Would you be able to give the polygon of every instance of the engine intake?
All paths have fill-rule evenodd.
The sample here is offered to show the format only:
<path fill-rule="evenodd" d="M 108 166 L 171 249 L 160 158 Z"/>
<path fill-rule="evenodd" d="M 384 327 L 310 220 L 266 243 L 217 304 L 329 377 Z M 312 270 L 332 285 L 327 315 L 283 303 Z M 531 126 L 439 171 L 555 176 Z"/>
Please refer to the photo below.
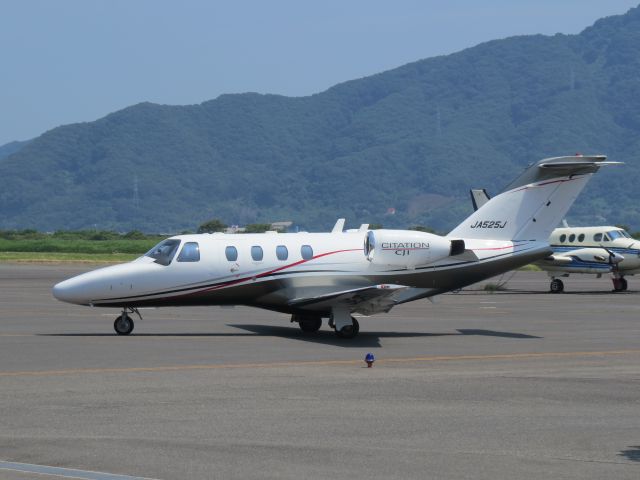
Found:
<path fill-rule="evenodd" d="M 410 268 L 435 262 L 444 258 L 461 254 L 466 250 L 464 240 L 452 240 L 430 233 L 408 230 L 376 230 L 367 232 L 364 245 L 364 252 L 367 259 L 373 264 L 399 266 Z"/>

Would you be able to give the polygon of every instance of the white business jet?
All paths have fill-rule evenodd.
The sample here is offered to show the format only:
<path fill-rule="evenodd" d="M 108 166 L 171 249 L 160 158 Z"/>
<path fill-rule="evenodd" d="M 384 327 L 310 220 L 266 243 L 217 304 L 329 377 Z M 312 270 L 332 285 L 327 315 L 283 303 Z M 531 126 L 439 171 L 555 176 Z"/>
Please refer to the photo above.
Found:
<path fill-rule="evenodd" d="M 575 156 L 544 159 L 529 167 L 501 193 L 488 201 L 446 236 L 403 230 L 368 230 L 366 224 L 357 230 L 343 231 L 344 219 L 339 220 L 331 233 L 200 234 L 175 236 L 165 240 L 134 261 L 84 273 L 53 286 L 53 295 L 59 300 L 81 305 L 122 308 L 114 323 L 115 332 L 128 335 L 135 328 L 131 315 L 144 307 L 210 305 L 245 305 L 291 314 L 303 332 L 316 332 L 326 317 L 339 337 L 352 338 L 358 334 L 359 324 L 352 314 L 370 315 L 388 311 L 396 305 L 454 290 L 546 257 L 552 253 L 547 239 L 593 174 L 603 165 L 618 163 L 607 162 L 605 156 Z"/>

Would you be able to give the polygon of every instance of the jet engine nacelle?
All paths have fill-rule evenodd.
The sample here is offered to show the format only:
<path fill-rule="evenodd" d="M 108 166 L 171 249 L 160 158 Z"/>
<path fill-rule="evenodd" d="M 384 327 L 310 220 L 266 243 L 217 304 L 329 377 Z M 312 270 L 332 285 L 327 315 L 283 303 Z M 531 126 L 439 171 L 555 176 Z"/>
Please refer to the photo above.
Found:
<path fill-rule="evenodd" d="M 453 255 L 458 255 L 464 252 L 465 245 L 463 240 L 450 240 L 437 235 L 424 232 L 409 230 L 377 230 L 368 232 L 365 239 L 364 252 L 366 257 L 371 263 L 381 265 L 390 265 L 410 268 L 431 263 Z"/>

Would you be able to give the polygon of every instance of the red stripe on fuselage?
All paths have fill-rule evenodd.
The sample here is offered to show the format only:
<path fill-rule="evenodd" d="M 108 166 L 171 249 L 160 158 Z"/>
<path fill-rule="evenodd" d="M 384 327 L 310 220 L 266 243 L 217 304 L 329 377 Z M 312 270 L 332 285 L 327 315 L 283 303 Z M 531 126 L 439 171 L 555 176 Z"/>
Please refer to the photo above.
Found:
<path fill-rule="evenodd" d="M 235 285 L 242 283 L 246 281 L 260 278 L 267 277 L 273 274 L 311 261 L 320 258 L 335 254 L 349 252 L 362 251 L 362 249 L 346 249 L 342 250 L 334 251 L 317 255 L 309 259 L 304 259 L 291 264 L 276 268 L 272 270 L 255 275 L 229 281 L 222 284 L 196 291 L 172 297 L 170 298 L 175 298 L 183 296 L 188 296 L 208 292 Z"/>

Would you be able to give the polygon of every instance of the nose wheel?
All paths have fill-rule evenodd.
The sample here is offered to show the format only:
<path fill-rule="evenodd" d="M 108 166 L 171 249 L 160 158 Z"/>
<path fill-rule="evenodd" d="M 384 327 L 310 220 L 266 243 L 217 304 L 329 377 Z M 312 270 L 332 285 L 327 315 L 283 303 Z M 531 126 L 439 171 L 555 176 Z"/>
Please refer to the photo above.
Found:
<path fill-rule="evenodd" d="M 138 315 L 141 320 L 142 318 L 137 308 L 128 308 L 123 310 L 122 314 L 115 319 L 114 324 L 114 328 L 115 332 L 119 335 L 129 335 L 133 331 L 134 327 L 134 322 L 129 313 L 134 313 Z"/>
<path fill-rule="evenodd" d="M 134 323 L 130 316 L 126 312 L 116 318 L 114 322 L 114 328 L 115 332 L 119 335 L 129 335 L 133 331 L 134 327 Z"/>

